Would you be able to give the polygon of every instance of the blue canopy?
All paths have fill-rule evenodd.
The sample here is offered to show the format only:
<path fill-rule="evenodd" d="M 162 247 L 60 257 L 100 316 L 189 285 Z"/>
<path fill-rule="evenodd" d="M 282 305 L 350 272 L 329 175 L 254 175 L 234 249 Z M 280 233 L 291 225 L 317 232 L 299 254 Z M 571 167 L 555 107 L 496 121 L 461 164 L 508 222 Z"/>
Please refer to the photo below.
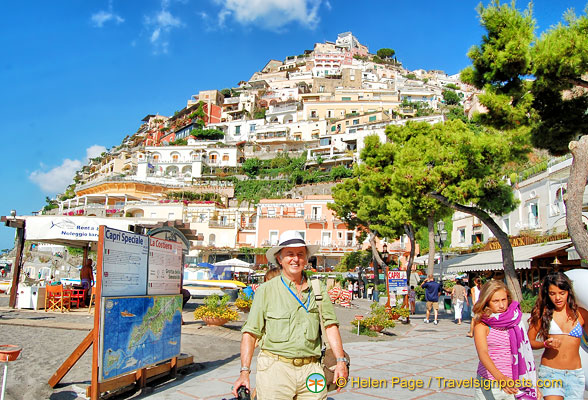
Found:
<path fill-rule="evenodd" d="M 211 269 L 215 268 L 215 266 L 209 263 L 203 262 L 199 263 L 198 262 L 197 266 L 203 267 Z"/>

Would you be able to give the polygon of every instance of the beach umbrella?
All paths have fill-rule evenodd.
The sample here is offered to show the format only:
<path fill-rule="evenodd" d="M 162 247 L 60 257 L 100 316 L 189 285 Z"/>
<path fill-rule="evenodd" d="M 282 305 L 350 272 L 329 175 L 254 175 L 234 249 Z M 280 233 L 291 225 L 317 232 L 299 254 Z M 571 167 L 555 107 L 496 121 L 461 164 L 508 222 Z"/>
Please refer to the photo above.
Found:
<path fill-rule="evenodd" d="M 234 259 L 225 260 L 214 264 L 215 267 L 224 267 L 228 266 L 235 267 L 242 267 L 247 268 L 251 266 L 251 264 L 236 258 L 232 258 Z"/>

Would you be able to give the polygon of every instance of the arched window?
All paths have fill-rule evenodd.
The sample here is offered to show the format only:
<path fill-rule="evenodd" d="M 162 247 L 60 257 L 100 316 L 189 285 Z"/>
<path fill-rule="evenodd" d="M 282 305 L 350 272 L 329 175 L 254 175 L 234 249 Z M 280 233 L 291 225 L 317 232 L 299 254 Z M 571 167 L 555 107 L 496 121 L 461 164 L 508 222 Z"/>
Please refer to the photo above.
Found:
<path fill-rule="evenodd" d="M 209 245 L 211 246 L 215 246 L 215 234 L 210 234 L 209 237 Z"/>

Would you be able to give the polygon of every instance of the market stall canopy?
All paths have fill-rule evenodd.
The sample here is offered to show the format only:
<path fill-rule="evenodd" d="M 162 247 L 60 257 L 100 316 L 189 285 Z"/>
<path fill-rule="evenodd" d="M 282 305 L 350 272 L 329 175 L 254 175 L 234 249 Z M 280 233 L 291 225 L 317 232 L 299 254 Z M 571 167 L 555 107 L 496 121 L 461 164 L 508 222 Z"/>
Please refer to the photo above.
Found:
<path fill-rule="evenodd" d="M 238 267 L 243 267 L 247 268 L 251 266 L 251 264 L 236 258 L 232 258 L 232 259 L 221 261 L 214 264 L 215 267 L 231 266 Z"/>
<path fill-rule="evenodd" d="M 198 263 L 197 266 L 206 268 L 213 269 L 215 266 L 212 264 L 204 262 L 200 262 L 202 263 Z"/>
<path fill-rule="evenodd" d="M 499 270 L 503 269 L 502 253 L 499 248 L 498 250 L 494 250 L 462 255 L 443 262 L 444 275 L 446 274 L 476 271 L 484 271 Z M 572 245 L 571 240 L 567 239 L 556 241 L 517 247 L 513 247 L 515 269 L 530 269 L 532 260 L 542 255 L 568 248 Z"/>

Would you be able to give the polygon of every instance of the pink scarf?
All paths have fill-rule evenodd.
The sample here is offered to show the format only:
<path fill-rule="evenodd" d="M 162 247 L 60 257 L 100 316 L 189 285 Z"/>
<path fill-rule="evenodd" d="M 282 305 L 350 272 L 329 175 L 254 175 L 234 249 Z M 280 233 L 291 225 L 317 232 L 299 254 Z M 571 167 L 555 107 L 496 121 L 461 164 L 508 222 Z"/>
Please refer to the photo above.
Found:
<path fill-rule="evenodd" d="M 527 328 L 522 319 L 522 314 L 518 302 L 513 301 L 504 313 L 496 314 L 492 314 L 488 317 L 483 317 L 481 321 L 492 328 L 498 328 L 507 329 L 509 334 L 511 353 L 513 357 L 512 375 L 514 380 L 523 379 L 533 382 L 530 387 L 520 387 L 518 393 L 514 396 L 518 399 L 537 399 L 536 380 L 536 373 L 533 355 L 527 332 Z"/>

